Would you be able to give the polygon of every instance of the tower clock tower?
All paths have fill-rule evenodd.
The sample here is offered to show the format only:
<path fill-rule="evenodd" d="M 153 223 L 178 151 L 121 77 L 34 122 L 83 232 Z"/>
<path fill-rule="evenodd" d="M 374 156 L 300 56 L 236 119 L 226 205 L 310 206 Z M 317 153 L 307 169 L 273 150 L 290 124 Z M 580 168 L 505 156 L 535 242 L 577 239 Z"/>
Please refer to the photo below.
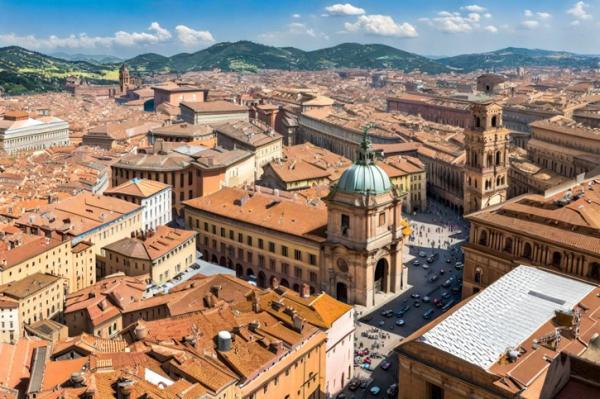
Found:
<path fill-rule="evenodd" d="M 503 127 L 502 120 L 502 110 L 501 106 L 491 101 L 474 103 L 471 108 L 473 121 L 471 129 L 465 129 L 465 145 L 466 155 L 464 179 L 464 204 L 465 215 L 503 202 L 507 199 L 507 168 L 508 146 L 508 130 Z"/>

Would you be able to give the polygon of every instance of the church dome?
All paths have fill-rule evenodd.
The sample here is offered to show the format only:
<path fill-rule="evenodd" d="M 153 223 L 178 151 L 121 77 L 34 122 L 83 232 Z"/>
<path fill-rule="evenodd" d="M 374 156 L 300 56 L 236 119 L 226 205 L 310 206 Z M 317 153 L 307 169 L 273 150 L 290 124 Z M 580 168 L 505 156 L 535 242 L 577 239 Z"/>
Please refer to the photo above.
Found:
<path fill-rule="evenodd" d="M 365 194 L 368 192 L 372 194 L 379 194 L 387 192 L 391 189 L 391 182 L 386 172 L 379 167 L 373 164 L 369 164 L 365 165 L 356 163 L 346 170 L 345 170 L 341 177 L 337 186 L 337 190 L 346 193 L 360 193 Z"/>

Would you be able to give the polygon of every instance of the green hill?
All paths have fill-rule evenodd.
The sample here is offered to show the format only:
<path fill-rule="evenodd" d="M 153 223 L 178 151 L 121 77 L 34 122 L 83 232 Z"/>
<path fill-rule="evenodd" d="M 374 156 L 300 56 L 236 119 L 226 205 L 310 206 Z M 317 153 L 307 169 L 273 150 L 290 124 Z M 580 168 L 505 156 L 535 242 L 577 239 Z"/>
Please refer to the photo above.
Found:
<path fill-rule="evenodd" d="M 152 54 L 145 54 L 126 61 L 132 69 L 140 72 L 159 71 L 185 72 L 190 71 L 209 70 L 217 68 L 227 71 L 256 71 L 260 69 L 304 70 L 317 70 L 335 68 L 391 68 L 409 71 L 417 69 L 430 73 L 448 72 L 447 67 L 424 57 L 387 46 L 375 44 L 367 45 L 348 43 L 329 48 L 307 52 L 291 47 L 282 48 L 263 45 L 248 41 L 240 41 L 234 43 L 228 42 L 218 43 L 206 49 L 193 53 L 183 53 L 168 57 L 163 57 Z M 148 58 L 152 59 L 152 68 L 149 67 Z"/>
<path fill-rule="evenodd" d="M 436 61 L 456 70 L 467 72 L 478 70 L 485 70 L 503 68 L 515 68 L 520 66 L 527 67 L 552 67 L 575 68 L 595 68 L 599 66 L 600 58 L 596 56 L 580 55 L 562 51 L 554 51 L 535 49 L 530 49 L 510 47 L 486 53 L 467 54 L 437 59 Z"/>
<path fill-rule="evenodd" d="M 15 46 L 0 48 L 0 85 L 7 94 L 18 94 L 30 92 L 55 91 L 62 90 L 66 76 L 81 76 L 92 82 L 102 82 L 118 80 L 118 68 L 114 65 L 104 65 L 94 64 L 84 61 L 69 61 L 49 56 Z"/>

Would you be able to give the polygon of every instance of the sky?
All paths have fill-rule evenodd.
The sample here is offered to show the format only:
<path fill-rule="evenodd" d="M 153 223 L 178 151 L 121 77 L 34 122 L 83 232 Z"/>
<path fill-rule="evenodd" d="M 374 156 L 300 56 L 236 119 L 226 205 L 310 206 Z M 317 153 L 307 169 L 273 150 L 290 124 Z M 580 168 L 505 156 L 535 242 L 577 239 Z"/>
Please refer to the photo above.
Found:
<path fill-rule="evenodd" d="M 127 57 L 149 52 L 171 55 L 181 52 L 194 52 L 219 42 L 246 40 L 277 46 L 292 46 L 306 50 L 330 47 L 344 42 L 381 43 L 427 56 L 444 56 L 494 50 L 509 46 L 571 51 L 579 53 L 600 54 L 600 0 L 476 0 L 470 1 L 448 0 L 355 0 L 349 1 L 293 0 L 0 0 L 0 46 L 15 45 L 46 53 L 58 52 L 111 55 Z"/>

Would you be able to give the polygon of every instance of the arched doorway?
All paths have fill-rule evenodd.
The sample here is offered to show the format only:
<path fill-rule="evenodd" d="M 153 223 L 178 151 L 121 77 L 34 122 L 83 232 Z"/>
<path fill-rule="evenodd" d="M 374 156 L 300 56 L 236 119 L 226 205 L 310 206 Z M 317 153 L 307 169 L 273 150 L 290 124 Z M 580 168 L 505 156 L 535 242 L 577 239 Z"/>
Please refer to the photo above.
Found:
<path fill-rule="evenodd" d="M 266 276 L 264 272 L 262 271 L 261 271 L 258 273 L 257 284 L 260 288 L 265 288 L 266 284 Z"/>
<path fill-rule="evenodd" d="M 384 258 L 380 258 L 375 267 L 374 280 L 374 291 L 380 291 L 387 292 L 388 287 L 387 286 L 387 282 L 388 266 L 387 262 Z"/>
<path fill-rule="evenodd" d="M 243 275 L 243 267 L 239 264 L 240 263 L 236 264 L 236 269 L 235 267 L 236 272 L 236 276 L 238 277 L 242 277 Z"/>
<path fill-rule="evenodd" d="M 348 299 L 347 294 L 347 286 L 346 284 L 342 282 L 338 282 L 336 286 L 336 298 L 340 301 L 346 303 L 347 303 Z"/>
<path fill-rule="evenodd" d="M 224 266 L 225 268 L 226 264 L 226 259 L 223 255 L 219 260 L 219 264 L 220 266 Z"/>
<path fill-rule="evenodd" d="M 213 254 L 211 258 L 211 263 L 216 264 L 218 264 L 218 260 L 216 256 L 216 255 Z"/>
<path fill-rule="evenodd" d="M 246 275 L 247 277 L 251 277 L 255 276 L 254 271 L 250 268 L 249 267 L 246 271 Z"/>
<path fill-rule="evenodd" d="M 227 266 L 229 269 L 233 269 L 233 263 L 231 259 L 229 258 L 227 258 Z"/>
<path fill-rule="evenodd" d="M 280 285 L 284 287 L 289 288 L 289 282 L 285 278 L 281 280 Z"/>
<path fill-rule="evenodd" d="M 300 288 L 299 284 L 296 283 L 294 284 L 292 289 L 296 292 L 300 292 Z"/>

